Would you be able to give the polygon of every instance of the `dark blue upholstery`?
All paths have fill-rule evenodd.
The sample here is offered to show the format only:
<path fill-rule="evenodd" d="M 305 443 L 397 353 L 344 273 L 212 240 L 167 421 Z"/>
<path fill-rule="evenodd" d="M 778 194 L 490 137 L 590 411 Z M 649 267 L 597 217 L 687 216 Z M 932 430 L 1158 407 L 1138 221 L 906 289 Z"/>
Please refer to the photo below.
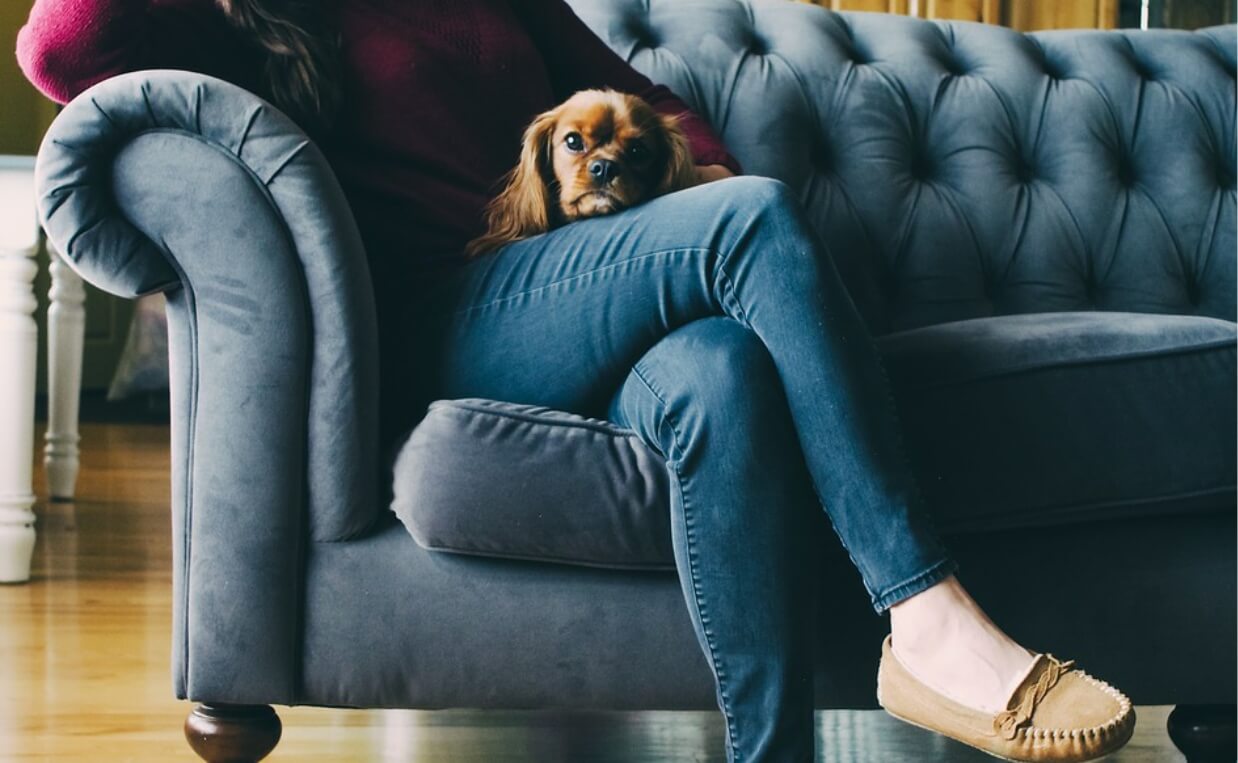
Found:
<path fill-rule="evenodd" d="M 1235 321 L 1235 36 L 1232 26 L 1198 31 L 1058 31 L 1023 34 L 997 26 L 865 13 L 829 13 L 818 7 L 776 0 L 577 0 L 572 4 L 596 33 L 650 77 L 669 86 L 709 117 L 749 173 L 781 178 L 797 189 L 876 333 L 983 316 L 1046 311 L 1097 310 L 1203 315 Z"/>
<path fill-rule="evenodd" d="M 631 569 L 673 569 L 667 473 L 664 460 L 632 432 L 610 423 L 541 407 L 475 399 L 434 402 L 401 450 L 394 468 L 393 510 L 422 547 L 471 554 Z"/>
<path fill-rule="evenodd" d="M 912 464 L 942 531 L 950 533 L 1005 530 L 1037 526 L 1061 527 L 1100 520 L 1127 520 L 1146 515 L 1176 516 L 1235 504 L 1236 463 L 1235 324 L 1217 319 L 1087 311 L 1083 313 L 1037 313 L 960 321 L 891 334 L 879 340 L 888 368 Z"/>
<path fill-rule="evenodd" d="M 1232 455 L 1235 309 L 1234 27 L 1191 33 L 1068 32 L 1022 35 L 1004 29 L 873 14 L 838 14 L 783 0 L 572 0 L 588 23 L 638 67 L 668 83 L 711 119 L 750 172 L 777 176 L 797 188 L 888 356 L 915 461 L 938 502 L 958 502 L 952 545 L 974 596 L 1021 641 L 1075 658 L 1143 703 L 1229 701 L 1235 692 L 1234 459 Z M 53 126 L 39 156 L 40 205 L 51 240 L 90 281 L 122 295 L 168 290 L 172 370 L 177 695 L 205 701 L 403 707 L 713 707 L 713 689 L 672 572 L 604 569 L 443 553 L 420 547 L 375 499 L 376 431 L 373 300 L 354 223 L 323 157 L 294 126 L 257 98 L 222 82 L 186 73 L 144 72 L 104 82 L 69 105 Z M 872 616 L 858 578 L 821 517 L 819 555 L 804 573 L 821 582 L 817 697 L 820 706 L 870 706 L 882 622 Z M 468 494 L 511 512 L 610 483 L 579 468 L 547 471 L 537 489 Z M 451 511 L 449 481 L 431 485 L 434 462 L 422 462 L 411 512 Z M 571 414 L 527 411 L 520 437 L 565 424 Z M 654 512 L 657 485 L 629 473 L 644 511 Z M 590 506 L 621 509 L 628 493 L 611 490 Z M 1016 477 L 1030 487 L 1023 504 L 1004 506 Z M 518 455 L 551 459 L 551 438 Z M 439 429 L 444 445 L 468 430 Z M 1027 601 L 1056 603 L 1050 617 Z M 519 475 L 517 460 L 491 465 Z"/>
<path fill-rule="evenodd" d="M 297 592 L 303 563 L 299 538 L 336 541 L 366 531 L 380 510 L 376 488 L 376 336 L 373 299 L 364 252 L 342 193 L 317 148 L 282 114 L 234 85 L 182 72 L 142 72 L 115 78 L 68 104 L 45 139 L 37 164 L 41 214 L 48 236 L 76 270 L 99 287 L 126 296 L 167 289 L 171 375 L 175 599 L 174 667 L 178 691 L 292 702 L 297 682 L 295 643 L 301 612 Z M 247 607 L 231 607 L 223 600 L 237 588 L 252 593 Z"/>

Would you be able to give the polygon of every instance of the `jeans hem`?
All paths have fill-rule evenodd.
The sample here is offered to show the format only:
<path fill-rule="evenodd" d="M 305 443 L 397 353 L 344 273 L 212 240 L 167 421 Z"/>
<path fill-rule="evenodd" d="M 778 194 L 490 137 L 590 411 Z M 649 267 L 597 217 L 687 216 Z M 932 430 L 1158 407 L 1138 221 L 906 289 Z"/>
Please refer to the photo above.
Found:
<path fill-rule="evenodd" d="M 951 558 L 943 558 L 914 576 L 889 588 L 883 593 L 873 598 L 873 606 L 878 614 L 885 612 L 892 606 L 935 585 L 956 572 L 958 566 L 956 561 Z"/>

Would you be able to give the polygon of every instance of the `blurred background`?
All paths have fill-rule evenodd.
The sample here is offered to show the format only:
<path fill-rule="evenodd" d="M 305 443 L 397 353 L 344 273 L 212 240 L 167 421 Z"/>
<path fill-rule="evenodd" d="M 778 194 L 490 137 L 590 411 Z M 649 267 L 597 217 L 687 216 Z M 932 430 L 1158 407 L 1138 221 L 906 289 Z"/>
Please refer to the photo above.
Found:
<path fill-rule="evenodd" d="M 1025 31 L 1065 28 L 1172 28 L 1190 29 L 1235 22 L 1235 3 L 1215 0 L 805 0 L 834 10 L 887 12 L 913 15 L 933 19 L 968 20 L 1002 25 Z"/>

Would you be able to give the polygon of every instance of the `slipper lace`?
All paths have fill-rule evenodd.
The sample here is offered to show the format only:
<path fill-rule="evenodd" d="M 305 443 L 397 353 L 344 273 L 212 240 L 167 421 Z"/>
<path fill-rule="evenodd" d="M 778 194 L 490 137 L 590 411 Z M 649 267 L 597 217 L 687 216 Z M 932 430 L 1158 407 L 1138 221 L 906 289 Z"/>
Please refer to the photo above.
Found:
<path fill-rule="evenodd" d="M 1046 657 L 1048 665 L 1041 673 L 1035 684 L 1027 688 L 1017 708 L 1013 710 L 1005 710 L 994 717 L 993 725 L 995 733 L 1008 740 L 1014 739 L 1020 728 L 1029 724 L 1037 706 L 1058 682 L 1061 677 L 1074 668 L 1075 660 L 1062 662 L 1049 653 Z"/>

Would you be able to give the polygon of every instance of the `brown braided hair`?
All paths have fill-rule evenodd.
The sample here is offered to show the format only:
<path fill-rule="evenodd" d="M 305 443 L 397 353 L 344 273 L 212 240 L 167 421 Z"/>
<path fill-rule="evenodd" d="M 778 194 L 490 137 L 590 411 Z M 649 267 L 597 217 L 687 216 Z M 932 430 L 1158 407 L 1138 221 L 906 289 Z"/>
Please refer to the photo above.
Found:
<path fill-rule="evenodd" d="M 312 135 L 321 135 L 329 131 L 341 101 L 341 81 L 338 32 L 332 27 L 329 11 L 334 4 L 323 0 L 215 0 L 233 27 L 245 34 L 264 54 L 261 82 L 264 92 L 259 93 L 283 111 Z"/>

